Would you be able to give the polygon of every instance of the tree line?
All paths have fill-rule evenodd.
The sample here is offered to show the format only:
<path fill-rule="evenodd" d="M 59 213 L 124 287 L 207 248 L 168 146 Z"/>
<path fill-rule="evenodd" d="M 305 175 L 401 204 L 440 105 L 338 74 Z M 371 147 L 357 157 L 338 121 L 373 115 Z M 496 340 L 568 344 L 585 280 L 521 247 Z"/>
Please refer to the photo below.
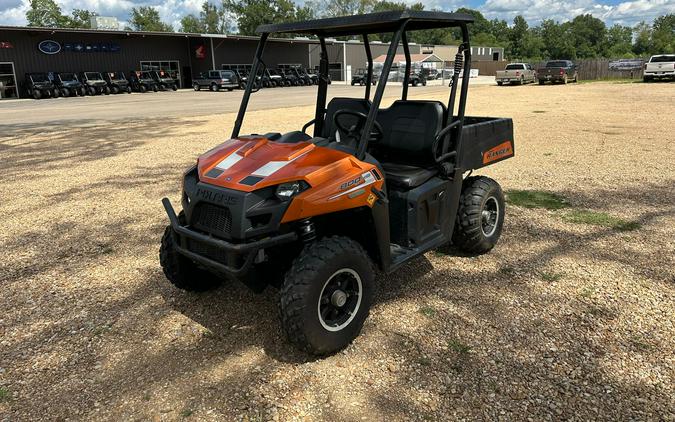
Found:
<path fill-rule="evenodd" d="M 654 54 L 675 52 L 675 14 L 662 15 L 650 23 L 642 22 L 633 27 L 617 24 L 608 27 L 603 21 L 589 14 L 582 14 L 567 22 L 559 22 L 549 19 L 543 20 L 538 26 L 530 26 L 522 16 L 516 16 L 510 24 L 504 19 L 486 19 L 479 10 L 460 8 L 454 11 L 473 15 L 475 22 L 469 28 L 472 45 L 505 48 L 506 56 L 513 60 L 525 60 L 532 61 L 545 59 L 622 58 L 642 57 Z M 200 14 L 188 14 L 181 19 L 179 28 L 173 28 L 171 24 L 162 21 L 157 9 L 149 6 L 134 7 L 131 11 L 126 29 L 142 31 L 175 31 L 199 33 L 255 35 L 255 28 L 260 24 L 286 22 L 324 17 L 333 17 L 392 10 L 424 10 L 423 3 L 409 4 L 384 0 L 307 0 L 302 7 L 291 0 L 220 0 L 220 3 L 203 2 Z M 26 15 L 29 26 L 80 28 L 89 28 L 91 18 L 96 12 L 75 8 L 70 15 L 63 14 L 59 5 L 53 0 L 30 0 L 30 7 Z M 409 34 L 409 41 L 427 44 L 457 44 L 460 37 L 459 29 L 438 29 L 423 31 L 414 31 Z M 390 40 L 387 33 L 373 38 L 386 42 Z"/>

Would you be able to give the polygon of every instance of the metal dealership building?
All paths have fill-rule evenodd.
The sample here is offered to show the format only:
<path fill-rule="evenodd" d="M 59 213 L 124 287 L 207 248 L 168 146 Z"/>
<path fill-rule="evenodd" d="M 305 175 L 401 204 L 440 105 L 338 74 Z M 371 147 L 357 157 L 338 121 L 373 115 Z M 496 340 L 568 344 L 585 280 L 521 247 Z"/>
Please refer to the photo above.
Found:
<path fill-rule="evenodd" d="M 23 97 L 27 95 L 21 89 L 26 73 L 43 72 L 69 72 L 92 71 L 105 72 L 122 71 L 126 74 L 134 70 L 163 70 L 169 72 L 179 83 L 179 87 L 191 87 L 193 77 L 211 69 L 221 69 L 223 65 L 250 64 L 259 38 L 249 36 L 104 30 L 16 27 L 0 26 L 0 99 Z M 286 39 L 274 38 L 269 41 L 265 51 L 265 62 L 270 69 L 282 65 L 297 65 L 307 68 L 318 66 L 319 45 L 317 41 L 305 38 Z M 356 42 L 330 40 L 331 77 L 335 80 L 349 80 L 351 71 L 365 66 L 365 56 L 355 52 L 364 50 Z M 452 61 L 456 46 L 411 46 L 411 50 L 417 47 L 419 53 L 434 53 L 444 61 Z M 479 53 L 484 53 L 484 60 L 503 61 L 503 48 L 475 48 L 475 58 L 481 59 Z M 373 56 L 379 55 L 379 49 L 386 50 L 387 44 L 373 42 Z"/>

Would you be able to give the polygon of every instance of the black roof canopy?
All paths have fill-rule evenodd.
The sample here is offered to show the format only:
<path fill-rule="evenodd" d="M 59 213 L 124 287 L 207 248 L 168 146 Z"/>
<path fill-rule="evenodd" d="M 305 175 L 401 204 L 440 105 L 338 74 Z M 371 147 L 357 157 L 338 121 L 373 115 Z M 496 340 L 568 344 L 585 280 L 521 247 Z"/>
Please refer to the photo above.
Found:
<path fill-rule="evenodd" d="M 407 20 L 406 31 L 451 27 L 474 22 L 473 16 L 467 14 L 430 11 L 392 11 L 368 14 L 285 23 L 260 25 L 255 31 L 259 33 L 285 33 L 308 34 L 320 36 L 338 36 L 393 32 L 399 29 L 403 21 Z"/>

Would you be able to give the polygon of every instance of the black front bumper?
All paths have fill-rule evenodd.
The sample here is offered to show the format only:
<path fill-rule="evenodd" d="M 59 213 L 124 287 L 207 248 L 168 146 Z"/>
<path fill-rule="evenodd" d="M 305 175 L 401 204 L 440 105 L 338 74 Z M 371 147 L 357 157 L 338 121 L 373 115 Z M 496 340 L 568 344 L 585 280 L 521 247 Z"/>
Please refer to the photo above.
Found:
<path fill-rule="evenodd" d="M 182 226 L 168 198 L 163 198 L 162 202 L 167 213 L 173 230 L 175 249 L 181 254 L 193 261 L 218 272 L 237 278 L 243 277 L 251 268 L 260 250 L 296 241 L 299 236 L 294 232 L 264 238 L 260 240 L 242 243 L 233 243 L 204 234 L 191 229 L 187 226 Z M 222 252 L 226 256 L 225 263 L 188 249 L 188 244 L 191 240 L 209 248 Z"/>

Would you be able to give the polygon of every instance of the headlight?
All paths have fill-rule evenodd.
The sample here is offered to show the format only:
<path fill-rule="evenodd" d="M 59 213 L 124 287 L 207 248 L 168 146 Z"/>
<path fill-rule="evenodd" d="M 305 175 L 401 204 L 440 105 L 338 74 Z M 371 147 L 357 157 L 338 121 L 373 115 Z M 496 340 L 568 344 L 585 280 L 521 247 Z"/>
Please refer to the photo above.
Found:
<path fill-rule="evenodd" d="M 294 196 L 306 190 L 310 187 L 309 184 L 304 181 L 294 181 L 281 184 L 277 187 L 276 195 L 280 200 L 284 201 L 288 200 Z"/>

